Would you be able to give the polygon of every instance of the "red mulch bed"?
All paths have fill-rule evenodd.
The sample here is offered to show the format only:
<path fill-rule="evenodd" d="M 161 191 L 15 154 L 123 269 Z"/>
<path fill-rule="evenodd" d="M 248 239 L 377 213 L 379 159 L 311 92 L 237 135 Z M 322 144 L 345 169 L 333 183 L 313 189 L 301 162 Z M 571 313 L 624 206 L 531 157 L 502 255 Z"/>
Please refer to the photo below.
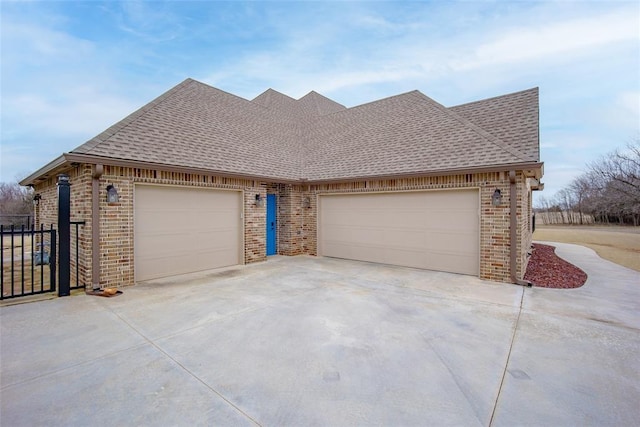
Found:
<path fill-rule="evenodd" d="M 533 244 L 533 251 L 529 261 L 524 279 L 531 282 L 536 286 L 550 288 L 564 288 L 562 289 L 576 288 L 581 286 L 587 281 L 587 274 L 579 268 L 560 258 L 555 253 L 555 247 L 547 245 L 537 244 Z"/>

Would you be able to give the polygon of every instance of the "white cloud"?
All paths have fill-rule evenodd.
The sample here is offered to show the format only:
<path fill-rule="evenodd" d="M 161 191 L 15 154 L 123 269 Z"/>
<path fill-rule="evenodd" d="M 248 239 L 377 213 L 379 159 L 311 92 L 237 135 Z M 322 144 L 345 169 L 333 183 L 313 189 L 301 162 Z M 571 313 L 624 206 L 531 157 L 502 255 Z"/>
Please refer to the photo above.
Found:
<path fill-rule="evenodd" d="M 611 43 L 625 41 L 636 41 L 640 39 L 637 12 L 625 9 L 598 16 L 568 20 L 561 20 L 544 25 L 536 24 L 530 27 L 512 28 L 495 36 L 493 40 L 481 44 L 474 49 L 470 57 L 457 59 L 453 64 L 455 69 L 461 70 L 478 68 L 496 64 L 519 63 L 537 60 L 546 60 L 559 55 L 593 53 L 590 49 L 599 49 Z"/>
<path fill-rule="evenodd" d="M 184 33 L 188 29 L 180 16 L 170 11 L 168 5 L 162 2 L 148 2 L 137 0 L 127 1 L 107 3 L 104 10 L 116 17 L 120 30 L 127 32 L 146 41 L 155 43 L 164 42 L 175 39 Z"/>
<path fill-rule="evenodd" d="M 4 137 L 9 132 L 32 133 L 36 129 L 48 135 L 65 135 L 72 138 L 92 132 L 98 133 L 104 125 L 129 112 L 133 105 L 131 101 L 112 92 L 114 86 L 109 76 L 109 67 L 104 64 L 104 52 L 100 52 L 94 43 L 71 35 L 62 31 L 26 23 L 13 22 L 3 26 L 2 37 L 11 43 L 3 43 L 2 57 L 3 65 L 2 123 Z"/>
<path fill-rule="evenodd" d="M 37 129 L 48 134 L 65 135 L 71 138 L 90 135 L 92 133 L 96 134 L 134 110 L 136 106 L 131 101 L 100 92 L 97 88 L 90 88 L 86 87 L 66 94 L 63 100 L 55 100 L 45 94 L 41 95 L 32 93 L 25 94 L 6 100 L 4 107 L 7 120 Z"/>
<path fill-rule="evenodd" d="M 601 127 L 608 129 L 612 134 L 619 133 L 626 135 L 632 135 L 640 132 L 640 92 L 632 91 L 624 91 L 617 94 L 611 94 L 609 98 L 603 99 L 598 103 L 589 107 L 585 107 L 583 115 L 585 121 L 592 123 L 601 125 Z M 614 141 L 617 143 L 623 142 L 621 141 Z M 620 135 L 616 137 L 621 139 Z"/>
<path fill-rule="evenodd" d="M 74 37 L 64 32 L 28 23 L 20 23 L 3 20 L 2 35 L 4 40 L 2 53 L 3 61 L 26 61 L 30 63 L 42 63 L 52 59 L 57 62 L 72 60 L 90 55 L 95 52 L 95 47 L 90 41 Z"/>
<path fill-rule="evenodd" d="M 277 23 L 277 28 L 285 35 L 281 41 L 265 48 L 251 49 L 204 77 L 209 84 L 237 88 L 244 93 L 259 93 L 268 86 L 294 97 L 301 96 L 313 89 L 326 94 L 344 92 L 379 85 L 412 82 L 414 87 L 403 86 L 400 90 L 435 88 L 427 94 L 438 95 L 441 80 L 454 84 L 448 88 L 460 89 L 469 97 L 460 101 L 472 100 L 475 95 L 491 95 L 494 87 L 504 87 L 506 83 L 524 77 L 532 82 L 525 87 L 540 85 L 540 75 L 547 75 L 551 66 L 563 66 L 563 72 L 571 67 L 570 62 L 576 58 L 588 58 L 587 67 L 592 67 L 599 56 L 614 43 L 639 41 L 638 24 L 634 7 L 602 13 L 564 13 L 557 16 L 550 12 L 553 8 L 548 6 L 542 10 L 514 12 L 497 21 L 495 27 L 481 25 L 435 32 L 433 22 L 412 22 L 415 16 L 404 16 L 400 24 L 382 14 L 364 10 L 353 16 L 353 28 L 348 25 L 348 16 L 335 21 L 312 22 L 301 28 L 297 22 L 287 31 L 288 22 Z M 395 32 L 393 37 L 360 38 L 344 43 L 356 29 L 363 27 Z M 255 89 L 247 90 L 243 85 L 252 82 Z M 523 88 L 514 84 L 514 91 Z M 506 21 L 512 26 L 504 27 Z"/>
<path fill-rule="evenodd" d="M 55 154 L 71 149 L 186 77 L 192 77 L 251 100 L 269 86 L 297 99 L 313 89 L 349 107 L 417 88 L 447 106 L 540 85 L 542 160 L 546 162 L 546 193 L 575 176 L 589 159 L 616 144 L 623 144 L 640 116 L 640 86 L 637 81 L 639 37 L 638 5 L 630 2 L 523 2 L 331 3 L 197 3 L 98 3 L 100 22 L 86 22 L 97 31 L 78 30 L 77 8 L 67 13 L 65 1 L 45 5 L 28 2 L 39 14 L 23 13 L 13 19 L 6 14 L 23 9 L 15 3 L 4 9 L 2 36 L 3 169 L 8 158 L 18 160 L 19 151 L 6 150 L 12 143 L 34 146 L 44 139 L 56 145 Z"/>
<path fill-rule="evenodd" d="M 616 116 L 619 120 L 620 124 L 633 129 L 635 128 L 636 132 L 640 132 L 640 92 L 634 91 L 626 91 L 619 94 L 616 99 L 617 112 Z"/>

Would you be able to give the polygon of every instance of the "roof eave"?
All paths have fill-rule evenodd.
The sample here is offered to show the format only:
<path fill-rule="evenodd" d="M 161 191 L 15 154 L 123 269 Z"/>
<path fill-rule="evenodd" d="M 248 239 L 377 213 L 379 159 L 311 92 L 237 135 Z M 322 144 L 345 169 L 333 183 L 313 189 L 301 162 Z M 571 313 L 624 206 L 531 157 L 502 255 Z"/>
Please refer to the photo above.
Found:
<path fill-rule="evenodd" d="M 20 185 L 25 186 L 34 185 L 37 181 L 41 180 L 48 179 L 50 174 L 57 169 L 59 169 L 64 166 L 71 163 L 66 157 L 68 153 L 65 153 L 50 162 L 33 173 L 23 179 L 19 183 Z"/>
<path fill-rule="evenodd" d="M 454 168 L 438 170 L 413 172 L 409 173 L 387 174 L 359 176 L 344 178 L 312 179 L 307 179 L 303 181 L 310 185 L 361 181 L 366 180 L 381 180 L 390 179 L 413 178 L 433 176 L 444 176 L 492 172 L 502 172 L 511 170 L 522 171 L 525 177 L 539 179 L 543 176 L 543 162 L 528 162 L 524 163 L 508 164 L 469 168 Z"/>
<path fill-rule="evenodd" d="M 156 170 L 173 172 L 225 177 L 227 178 L 253 180 L 264 182 L 289 183 L 299 183 L 300 180 L 293 178 L 274 177 L 239 173 L 221 170 L 175 165 L 134 160 L 105 157 L 92 155 L 72 153 L 66 153 L 65 156 L 70 163 L 99 164 L 111 166 L 128 167 L 134 168 Z"/>
<path fill-rule="evenodd" d="M 298 184 L 303 183 L 307 185 L 357 181 L 408 178 L 431 176 L 442 176 L 514 170 L 522 171 L 525 177 L 540 180 L 544 174 L 544 162 L 531 162 L 488 166 L 469 168 L 456 168 L 406 173 L 369 175 L 337 178 L 318 179 L 302 178 L 298 179 L 237 173 L 219 170 L 139 161 L 73 153 L 65 153 L 60 156 L 19 182 L 22 186 L 33 185 L 39 181 L 50 178 L 52 173 L 64 170 L 66 166 L 70 166 L 74 164 L 101 164 L 105 165 L 157 170 L 185 173 L 211 175 L 239 179 L 243 179 L 286 184 Z"/>

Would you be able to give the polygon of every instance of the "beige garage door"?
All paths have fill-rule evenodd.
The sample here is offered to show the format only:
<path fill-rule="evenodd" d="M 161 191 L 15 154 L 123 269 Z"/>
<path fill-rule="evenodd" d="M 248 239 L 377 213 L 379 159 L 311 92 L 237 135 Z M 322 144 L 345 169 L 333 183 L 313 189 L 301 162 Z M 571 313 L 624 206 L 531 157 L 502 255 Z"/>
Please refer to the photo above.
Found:
<path fill-rule="evenodd" d="M 241 211 L 241 192 L 180 187 L 136 185 L 134 197 L 134 237 L 135 277 L 138 281 L 234 265 L 241 263 L 242 228 Z"/>
<path fill-rule="evenodd" d="M 473 275 L 479 275 L 479 199 L 478 190 L 462 190 L 458 191 L 444 191 L 335 195 L 320 195 L 319 237 L 319 255 Z"/>

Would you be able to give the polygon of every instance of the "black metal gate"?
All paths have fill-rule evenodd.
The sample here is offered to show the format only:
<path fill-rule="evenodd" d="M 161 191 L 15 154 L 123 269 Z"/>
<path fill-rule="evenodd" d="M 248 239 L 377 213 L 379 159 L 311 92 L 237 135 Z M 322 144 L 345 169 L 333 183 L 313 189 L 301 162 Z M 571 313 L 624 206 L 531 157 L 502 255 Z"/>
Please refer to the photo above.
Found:
<path fill-rule="evenodd" d="M 56 291 L 56 266 L 57 233 L 53 226 L 45 230 L 43 225 L 37 230 L 27 229 L 23 226 L 18 229 L 12 226 L 7 230 L 0 224 L 0 239 L 2 250 L 0 256 L 0 262 L 2 269 L 0 276 L 0 283 L 1 299 L 52 292 Z"/>
<path fill-rule="evenodd" d="M 58 243 L 58 231 L 51 225 L 49 229 L 44 229 L 42 224 L 39 230 L 28 229 L 23 226 L 19 228 L 13 226 L 7 227 L 0 225 L 0 241 L 2 249 L 0 256 L 0 262 L 2 269 L 0 276 L 0 300 L 5 299 L 51 292 L 55 292 L 57 288 L 58 268 L 63 269 L 63 265 L 58 265 L 57 253 Z M 71 278 L 70 289 L 85 289 L 85 284 L 80 273 L 80 247 L 79 242 L 80 226 L 85 225 L 85 221 L 71 221 L 71 237 L 74 249 L 71 254 L 70 265 L 65 268 L 74 270 Z"/>
<path fill-rule="evenodd" d="M 58 291 L 58 296 L 68 296 L 72 289 L 81 289 L 85 287 L 80 272 L 80 231 L 79 226 L 84 225 L 85 221 L 70 221 L 70 185 L 68 175 L 62 174 L 58 176 L 58 216 L 57 231 L 52 225 L 46 231 L 41 223 L 39 231 L 23 226 L 16 228 L 12 225 L 8 229 L 0 224 L 0 241 L 2 249 L 0 260 L 2 267 L 0 274 L 0 300 L 10 298 Z M 75 261 L 72 254 L 73 246 L 75 250 Z M 75 236 L 71 226 L 75 226 Z M 72 275 L 72 265 L 76 269 Z M 71 245 L 75 238 L 75 246 Z M 75 275 L 75 283 L 71 282 Z"/>

